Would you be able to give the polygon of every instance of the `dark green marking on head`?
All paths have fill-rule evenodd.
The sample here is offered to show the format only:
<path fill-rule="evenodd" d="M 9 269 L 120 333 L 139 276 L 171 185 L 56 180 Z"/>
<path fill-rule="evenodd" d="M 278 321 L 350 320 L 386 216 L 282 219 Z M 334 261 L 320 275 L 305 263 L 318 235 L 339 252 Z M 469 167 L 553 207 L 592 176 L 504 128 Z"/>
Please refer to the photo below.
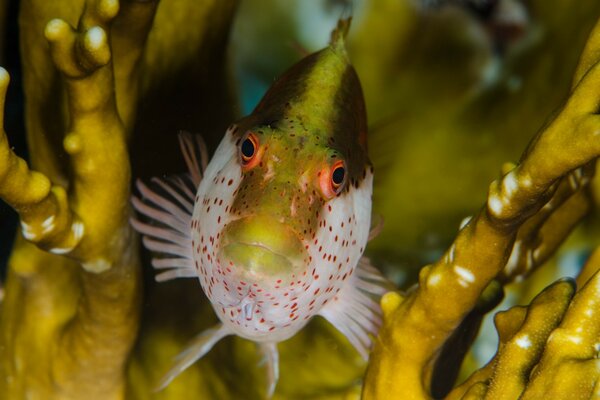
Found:
<path fill-rule="evenodd" d="M 363 177 L 365 169 L 370 165 L 367 153 L 367 132 L 366 113 L 362 89 L 357 75 L 349 60 L 344 41 L 350 25 L 350 19 L 339 20 L 337 27 L 333 32 L 329 46 L 304 58 L 284 73 L 269 89 L 251 115 L 238 122 L 240 136 L 248 129 L 259 129 L 265 127 L 276 130 L 281 130 L 283 134 L 293 134 L 293 130 L 288 130 L 290 121 L 300 126 L 311 136 L 307 141 L 315 141 L 331 150 L 346 161 L 349 185 L 357 185 Z"/>
<path fill-rule="evenodd" d="M 318 279 L 317 269 L 330 262 L 336 263 L 336 251 L 359 255 L 363 249 L 352 236 L 352 232 L 367 232 L 371 189 L 366 140 L 366 115 L 363 96 L 357 75 L 349 61 L 344 42 L 350 21 L 344 20 L 338 24 L 328 47 L 301 60 L 275 82 L 252 113 L 235 124 L 230 131 L 235 142 L 239 165 L 231 159 L 226 166 L 237 176 L 226 183 L 236 188 L 231 193 L 233 200 L 224 210 L 233 222 L 226 223 L 221 233 L 219 258 L 241 268 L 245 279 L 272 280 L 279 282 L 290 279 Z"/>

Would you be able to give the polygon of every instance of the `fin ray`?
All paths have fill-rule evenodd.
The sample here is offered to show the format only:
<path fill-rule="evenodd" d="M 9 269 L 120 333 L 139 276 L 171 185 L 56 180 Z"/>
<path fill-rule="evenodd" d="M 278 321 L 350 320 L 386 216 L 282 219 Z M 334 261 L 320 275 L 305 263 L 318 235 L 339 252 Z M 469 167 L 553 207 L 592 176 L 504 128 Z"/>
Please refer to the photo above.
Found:
<path fill-rule="evenodd" d="M 206 145 L 200 135 L 193 135 L 189 132 L 181 131 L 178 136 L 181 150 L 193 182 L 196 187 L 199 185 L 207 165 L 208 153 Z"/>
<path fill-rule="evenodd" d="M 134 209 L 149 222 L 143 221 L 138 217 L 131 218 L 131 224 L 135 230 L 143 235 L 143 243 L 147 249 L 162 254 L 152 258 L 152 265 L 158 272 L 154 279 L 160 282 L 178 278 L 198 277 L 192 254 L 191 224 L 195 200 L 196 192 L 208 163 L 208 153 L 205 143 L 199 135 L 194 135 L 182 131 L 179 135 L 179 143 L 189 173 L 161 178 L 154 177 L 150 181 L 156 186 L 150 187 L 139 180 L 135 183 L 141 197 L 133 196 L 131 200 Z"/>
<path fill-rule="evenodd" d="M 277 344 L 273 342 L 260 343 L 260 348 L 265 358 L 266 362 L 267 372 L 268 378 L 267 395 L 267 399 L 272 397 L 278 381 L 279 377 L 279 354 L 277 348 Z"/>
<path fill-rule="evenodd" d="M 144 203 L 136 197 L 132 197 L 132 203 L 137 212 L 146 216 L 147 217 L 160 223 L 166 225 L 183 233 L 185 233 L 189 226 L 188 226 L 167 212 L 158 209 L 150 206 Z"/>
<path fill-rule="evenodd" d="M 156 390 L 159 391 L 163 389 L 174 379 L 186 369 L 206 354 L 220 340 L 226 336 L 232 334 L 224 325 L 219 323 L 219 324 L 202 332 L 194 338 L 184 351 L 175 357 L 175 364 L 161 380 Z"/>
<path fill-rule="evenodd" d="M 196 269 L 182 268 L 175 268 L 159 273 L 154 277 L 157 282 L 163 282 L 179 278 L 194 278 L 198 277 Z"/>
<path fill-rule="evenodd" d="M 177 268 L 188 268 L 195 269 L 192 261 L 186 258 L 154 258 L 151 262 L 153 267 L 156 269 Z"/>
<path fill-rule="evenodd" d="M 369 242 L 378 236 L 382 232 L 384 225 L 384 220 L 382 216 L 378 215 L 373 218 L 377 220 L 372 224 L 372 225 L 370 229 L 369 234 L 367 241 Z"/>
<path fill-rule="evenodd" d="M 372 343 L 371 335 L 376 335 L 381 323 L 381 310 L 379 305 L 372 297 L 379 297 L 389 290 L 391 285 L 371 263 L 366 257 L 362 257 L 358 263 L 356 271 L 334 300 L 327 304 L 319 313 L 346 337 L 364 359 L 368 359 L 368 353 Z"/>
<path fill-rule="evenodd" d="M 183 241 L 189 240 L 189 238 L 184 236 L 179 232 L 171 229 L 154 226 L 132 219 L 131 222 L 132 226 L 139 232 L 149 237 L 151 237 L 175 244 L 179 244 Z"/>
<path fill-rule="evenodd" d="M 186 223 L 190 218 L 190 214 L 180 207 L 176 205 L 165 196 L 161 196 L 149 188 L 140 180 L 136 181 L 136 185 L 141 194 L 142 194 L 143 198 L 151 202 L 163 210 L 169 213 L 180 221 Z"/>
<path fill-rule="evenodd" d="M 183 195 L 179 193 L 171 186 L 162 180 L 155 178 L 152 181 L 176 200 L 185 210 L 189 214 L 193 214 L 194 200 L 193 195 L 190 190 L 189 194 L 184 192 Z M 173 182 L 169 182 L 173 185 L 176 184 Z"/>
<path fill-rule="evenodd" d="M 186 247 L 179 245 L 174 244 L 170 244 L 163 242 L 155 240 L 147 236 L 143 236 L 143 245 L 150 250 L 163 253 L 164 254 L 169 254 L 177 256 L 187 256 L 190 252 L 191 244 Z"/>
<path fill-rule="evenodd" d="M 192 203 L 192 206 L 190 210 L 190 215 L 193 210 L 193 205 L 195 198 L 195 188 L 193 185 L 192 178 L 187 174 L 180 175 L 170 176 L 163 179 L 154 177 L 150 180 L 155 183 L 160 182 L 166 184 L 171 184 L 174 188 L 179 189 L 186 199 Z"/>

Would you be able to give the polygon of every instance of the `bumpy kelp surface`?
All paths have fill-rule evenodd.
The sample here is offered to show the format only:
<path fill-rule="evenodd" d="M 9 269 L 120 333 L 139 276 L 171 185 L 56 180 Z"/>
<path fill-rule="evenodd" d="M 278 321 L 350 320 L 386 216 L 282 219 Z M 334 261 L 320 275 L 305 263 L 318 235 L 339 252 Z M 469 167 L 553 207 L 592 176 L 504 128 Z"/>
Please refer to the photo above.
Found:
<path fill-rule="evenodd" d="M 382 297 L 383 320 L 367 363 L 347 339 L 322 317 L 315 318 L 294 336 L 278 345 L 280 377 L 273 399 L 417 398 L 481 399 L 595 398 L 600 337 L 597 210 L 600 187 L 595 173 L 600 147 L 600 4 L 596 1 L 556 1 L 434 2 L 377 0 L 354 3 L 354 19 L 347 41 L 348 53 L 363 86 L 369 125 L 369 156 L 374 166 L 374 212 L 385 220 L 382 231 L 366 248 L 372 263 L 404 290 L 394 290 Z M 166 177 L 186 171 L 176 138 L 179 130 L 201 133 L 212 154 L 230 123 L 241 116 L 229 54 L 252 78 L 268 87 L 275 76 L 316 48 L 305 39 L 308 30 L 299 16 L 308 13 L 306 3 L 272 0 L 222 1 L 21 0 L 18 14 L 29 162 L 13 151 L 3 130 L 0 139 L 0 197 L 19 213 L 20 225 L 8 265 L 0 310 L 0 397 L 10 399 L 258 399 L 267 397 L 268 370 L 254 343 L 235 336 L 226 337 L 162 391 L 154 391 L 178 354 L 198 334 L 218 322 L 196 279 L 154 283 L 150 253 L 140 251 L 140 239 L 130 226 L 132 178 Z M 518 305 L 504 309 L 493 318 L 499 345 L 486 365 L 469 354 L 461 377 L 446 372 L 458 370 L 472 345 L 480 320 L 492 311 L 505 292 Z M 334 2 L 322 1 L 327 21 L 326 37 L 343 11 Z M 5 126 L 4 113 L 9 75 L 0 69 L 0 126 Z M 15 37 L 3 32 L 8 0 L 0 1 L 0 38 L 14 46 Z M 569 278 L 563 280 L 565 260 L 573 260 Z M 268 23 L 280 33 L 268 33 Z"/>

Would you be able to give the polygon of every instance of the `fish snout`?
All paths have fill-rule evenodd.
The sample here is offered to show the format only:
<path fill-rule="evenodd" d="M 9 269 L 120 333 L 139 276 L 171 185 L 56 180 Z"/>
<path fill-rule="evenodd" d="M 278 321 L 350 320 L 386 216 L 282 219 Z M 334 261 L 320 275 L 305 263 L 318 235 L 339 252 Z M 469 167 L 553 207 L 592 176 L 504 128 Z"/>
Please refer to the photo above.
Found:
<path fill-rule="evenodd" d="M 308 263 L 308 254 L 301 240 L 288 225 L 280 222 L 269 216 L 252 216 L 236 220 L 228 224 L 223 230 L 219 252 L 222 265 L 228 266 L 239 279 L 251 283 L 265 284 L 268 280 L 289 279 L 292 275 L 300 275 Z"/>

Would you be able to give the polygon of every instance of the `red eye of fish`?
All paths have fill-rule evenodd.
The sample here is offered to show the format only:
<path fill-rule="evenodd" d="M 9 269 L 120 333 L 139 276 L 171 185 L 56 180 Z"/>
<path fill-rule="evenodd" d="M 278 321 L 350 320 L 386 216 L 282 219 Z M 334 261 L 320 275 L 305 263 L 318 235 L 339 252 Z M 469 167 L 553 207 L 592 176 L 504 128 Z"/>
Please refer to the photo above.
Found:
<path fill-rule="evenodd" d="M 259 146 L 258 137 L 250 131 L 240 145 L 240 156 L 243 168 L 248 169 L 253 167 L 258 164 L 259 160 Z"/>
<path fill-rule="evenodd" d="M 346 180 L 346 170 L 344 161 L 338 160 L 330 167 L 323 169 L 319 175 L 319 181 L 321 190 L 326 198 L 329 199 L 340 193 Z"/>

